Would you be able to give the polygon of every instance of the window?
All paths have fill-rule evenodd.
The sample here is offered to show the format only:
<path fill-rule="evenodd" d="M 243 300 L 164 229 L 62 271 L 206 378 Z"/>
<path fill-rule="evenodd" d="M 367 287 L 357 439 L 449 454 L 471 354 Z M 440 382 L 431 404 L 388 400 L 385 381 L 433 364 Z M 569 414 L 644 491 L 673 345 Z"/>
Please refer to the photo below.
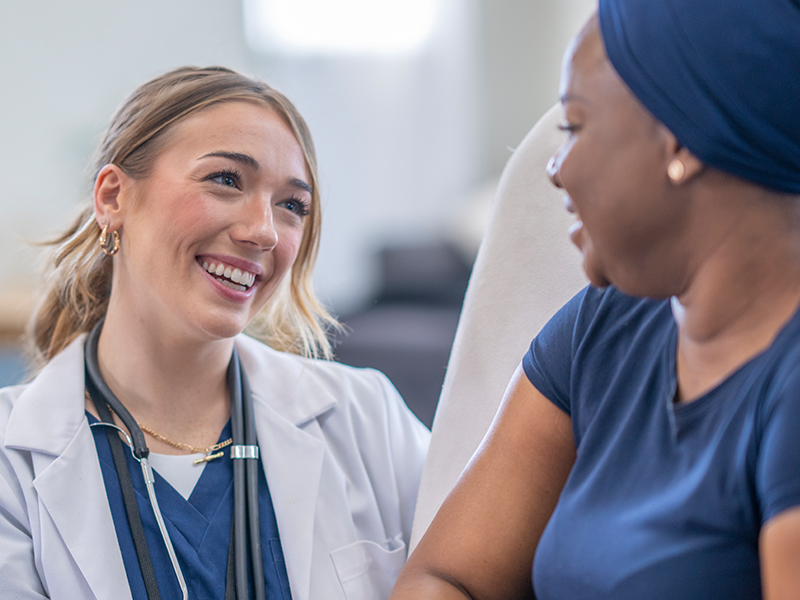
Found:
<path fill-rule="evenodd" d="M 313 55 L 330 54 L 409 54 L 420 48 L 429 37 L 435 24 L 438 0 L 244 0 L 245 32 L 249 46 L 257 52 Z"/>

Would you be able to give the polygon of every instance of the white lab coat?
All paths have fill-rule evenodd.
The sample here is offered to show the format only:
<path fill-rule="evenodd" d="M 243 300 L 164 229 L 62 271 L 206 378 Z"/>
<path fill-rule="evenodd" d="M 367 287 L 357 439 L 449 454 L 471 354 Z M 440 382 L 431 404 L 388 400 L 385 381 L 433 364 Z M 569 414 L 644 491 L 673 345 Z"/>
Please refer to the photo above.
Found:
<path fill-rule="evenodd" d="M 387 597 L 406 556 L 421 471 L 429 439 L 428 430 L 412 415 L 387 379 L 376 371 L 350 368 L 336 363 L 309 360 L 276 351 L 242 334 L 235 341 L 252 387 L 260 452 L 275 509 L 293 600 L 375 600 Z M 131 598 L 92 435 L 84 413 L 83 335 L 54 358 L 30 384 L 0 390 L 0 595 L 5 599 L 123 600 Z"/>

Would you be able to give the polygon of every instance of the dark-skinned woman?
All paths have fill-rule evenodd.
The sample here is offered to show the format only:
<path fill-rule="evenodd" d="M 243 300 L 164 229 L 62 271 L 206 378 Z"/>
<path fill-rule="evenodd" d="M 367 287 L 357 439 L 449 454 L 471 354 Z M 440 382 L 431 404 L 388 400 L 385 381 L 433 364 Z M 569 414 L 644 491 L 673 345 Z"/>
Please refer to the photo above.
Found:
<path fill-rule="evenodd" d="M 757 4 L 743 0 L 600 0 L 599 9 L 570 46 L 564 59 L 561 94 L 567 138 L 547 167 L 553 184 L 564 190 L 565 206 L 577 217 L 568 234 L 579 249 L 591 285 L 569 302 L 536 337 L 513 378 L 491 429 L 399 577 L 391 600 L 440 598 L 639 599 L 800 599 L 800 184 L 800 4 L 795 0 L 771 0 Z"/>

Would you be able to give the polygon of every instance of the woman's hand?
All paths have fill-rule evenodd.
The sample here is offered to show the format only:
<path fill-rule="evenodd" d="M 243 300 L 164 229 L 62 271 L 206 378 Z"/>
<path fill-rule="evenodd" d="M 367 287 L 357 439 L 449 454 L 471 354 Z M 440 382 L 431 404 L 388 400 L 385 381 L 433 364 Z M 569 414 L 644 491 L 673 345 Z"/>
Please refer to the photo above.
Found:
<path fill-rule="evenodd" d="M 389 600 L 527 598 L 532 598 L 531 571 L 534 554 L 544 528 L 552 513 L 575 458 L 575 450 L 570 417 L 548 400 L 530 383 L 519 366 L 509 385 L 499 411 L 485 439 L 441 508 L 399 577 Z"/>

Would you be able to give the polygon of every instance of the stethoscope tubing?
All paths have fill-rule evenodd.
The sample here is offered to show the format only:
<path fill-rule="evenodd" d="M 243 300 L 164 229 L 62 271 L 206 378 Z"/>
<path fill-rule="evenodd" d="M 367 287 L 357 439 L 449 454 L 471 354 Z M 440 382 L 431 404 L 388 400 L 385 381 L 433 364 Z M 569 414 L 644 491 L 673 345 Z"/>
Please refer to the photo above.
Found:
<path fill-rule="evenodd" d="M 163 540 L 166 546 L 170 560 L 181 590 L 183 600 L 188 600 L 188 588 L 169 535 L 166 528 L 158 502 L 154 487 L 155 479 L 148 458 L 142 458 L 140 462 L 151 505 Z"/>
<path fill-rule="evenodd" d="M 259 472 L 259 460 L 245 460 L 248 514 L 248 520 L 250 528 L 250 549 L 252 557 L 262 557 L 262 550 L 260 528 L 259 494 L 258 490 Z M 245 446 L 253 448 L 258 448 L 253 401 L 248 402 L 242 402 L 245 425 Z M 257 600 L 266 600 L 265 583 L 262 560 L 253 560 L 252 564 L 254 587 L 254 595 Z M 240 378 L 243 397 L 252 398 L 249 382 L 245 372 L 241 370 Z"/>
<path fill-rule="evenodd" d="M 246 501 L 245 462 L 236 459 L 233 464 L 234 480 L 234 557 L 246 556 L 247 550 L 246 519 Z M 231 420 L 233 443 L 234 447 L 241 444 L 244 437 L 244 421 L 241 401 L 231 397 Z M 247 565 L 244 561 L 236 560 L 235 565 L 236 598 L 248 598 L 248 574 Z M 241 388 L 236 382 L 240 375 L 238 365 L 231 361 L 227 373 L 228 385 L 232 395 L 240 396 Z"/>
<path fill-rule="evenodd" d="M 87 338 L 85 351 L 86 357 L 86 368 L 93 384 L 97 389 L 105 401 L 119 417 L 129 432 L 133 442 L 133 455 L 140 463 L 146 487 L 151 505 L 181 591 L 183 600 L 188 600 L 188 589 L 173 546 L 165 525 L 154 488 L 155 481 L 153 472 L 148 460 L 149 452 L 143 433 L 137 422 L 124 405 L 109 388 L 100 372 L 97 356 L 97 347 L 103 320 L 101 319 L 94 327 Z"/>

